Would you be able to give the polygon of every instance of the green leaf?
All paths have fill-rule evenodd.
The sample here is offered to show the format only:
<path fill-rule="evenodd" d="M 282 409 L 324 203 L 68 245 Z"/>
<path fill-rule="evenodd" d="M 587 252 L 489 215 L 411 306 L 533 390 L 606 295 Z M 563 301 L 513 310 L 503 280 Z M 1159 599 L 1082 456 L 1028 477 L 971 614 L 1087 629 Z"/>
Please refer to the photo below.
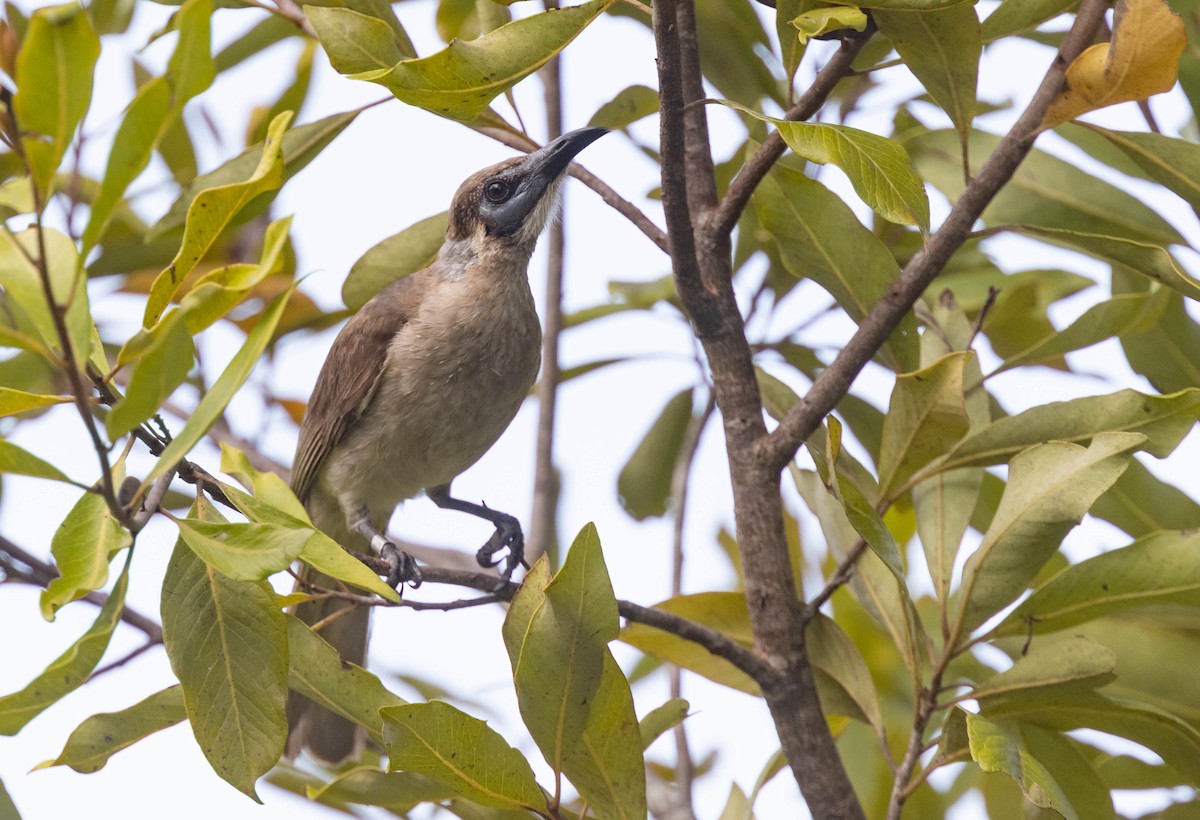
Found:
<path fill-rule="evenodd" d="M 1113 337 L 1140 333 L 1155 326 L 1165 309 L 1170 291 L 1161 289 L 1152 294 L 1148 292 L 1120 295 L 1092 306 L 1066 328 L 1044 338 L 1026 350 L 1006 360 L 989 375 L 993 376 L 1016 367 L 1057 361 L 1066 353 L 1086 348 Z"/>
<path fill-rule="evenodd" d="M 191 202 L 188 208 L 183 242 L 173 261 L 156 279 L 151 288 L 143 321 L 144 327 L 150 327 L 156 323 L 186 277 L 205 254 L 221 232 L 244 206 L 260 194 L 279 188 L 284 182 L 284 153 L 282 147 L 282 136 L 292 118 L 292 112 L 284 112 L 273 119 L 263 146 L 261 160 L 250 176 L 243 180 L 201 190 Z"/>
<path fill-rule="evenodd" d="M 251 372 L 265 348 L 272 338 L 280 317 L 295 287 L 294 283 L 277 297 L 263 312 L 241 348 L 209 391 L 205 393 L 196 409 L 190 416 L 184 426 L 160 456 L 154 467 L 143 481 L 142 490 L 146 490 L 153 481 L 170 471 L 195 445 L 222 414 L 225 407 Z"/>
<path fill-rule="evenodd" d="M 357 74 L 381 69 L 386 70 L 406 58 L 392 36 L 391 28 L 382 20 L 347 8 L 312 6 L 306 7 L 305 12 L 316 31 L 334 69 L 343 74 Z"/>
<path fill-rule="evenodd" d="M 867 664 L 857 646 L 835 621 L 819 613 L 809 624 L 805 634 L 809 652 L 824 710 L 846 715 L 865 722 L 873 728 L 879 738 L 883 739 L 885 729 L 877 693 Z"/>
<path fill-rule="evenodd" d="M 884 295 L 899 273 L 895 259 L 885 245 L 861 224 L 844 202 L 821 184 L 784 165 L 776 165 L 755 192 L 754 199 L 760 222 L 777 244 L 784 263 L 793 276 L 811 279 L 828 291 L 853 321 L 859 322 Z M 917 362 L 917 335 L 915 321 L 908 315 L 879 354 L 886 364 L 899 373 L 915 369 Z"/>
<path fill-rule="evenodd" d="M 481 805 L 495 808 L 540 810 L 545 808 L 546 800 L 526 759 L 483 721 L 472 717 L 447 704 L 435 701 L 429 703 L 392 706 L 381 709 L 389 770 L 420 773 L 448 786 L 457 794 Z"/>
<path fill-rule="evenodd" d="M 1114 672 L 1118 658 L 1112 650 L 1095 641 L 1081 635 L 1064 635 L 1059 638 L 1034 642 L 1027 653 L 1017 658 L 1011 668 L 988 679 L 972 692 L 972 697 L 980 701 L 1017 692 L 1036 693 L 1049 687 L 1076 689 L 1096 689 L 1112 681 L 1116 676 Z"/>
<path fill-rule="evenodd" d="M 1191 389 L 1166 396 L 1145 395 L 1132 390 L 1123 390 L 1113 394 L 1045 404 L 999 420 L 967 437 L 936 466 L 942 471 L 967 466 L 984 466 L 1003 463 L 1017 452 L 1046 441 L 1087 442 L 1105 432 L 1132 432 L 1146 435 L 1147 441 L 1140 447 L 1158 458 L 1165 458 L 1190 431 L 1200 416 L 1200 389 Z"/>
<path fill-rule="evenodd" d="M 980 546 L 964 566 L 959 595 L 959 605 L 952 636 L 961 639 L 1018 596 L 1058 547 L 1066 533 L 1077 524 L 1098 496 L 1111 486 L 1128 465 L 1132 449 L 1142 445 L 1145 437 L 1135 433 L 1100 433 L 1087 448 L 1061 441 L 1052 441 L 1029 448 L 1012 459 L 1004 495 Z"/>
<path fill-rule="evenodd" d="M 307 512 L 285 481 L 277 473 L 260 471 L 253 466 L 246 454 L 227 442 L 220 442 L 221 453 L 220 470 L 236 478 L 247 490 L 251 491 L 256 499 L 276 509 L 301 522 L 310 523 Z"/>
<path fill-rule="evenodd" d="M 155 693 L 129 708 L 113 713 L 101 713 L 87 718 L 71 733 L 62 751 L 56 759 L 38 767 L 64 765 L 80 773 L 89 774 L 102 769 L 113 755 L 152 734 L 179 723 L 187 718 L 182 690 L 177 684 Z"/>
<path fill-rule="evenodd" d="M 63 403 L 68 403 L 74 400 L 71 396 L 51 395 L 45 395 L 30 393 L 5 387 L 0 387 L 0 417 L 5 417 Z"/>
<path fill-rule="evenodd" d="M 276 44 L 301 33 L 299 28 L 291 21 L 279 15 L 267 15 L 243 34 L 222 48 L 213 58 L 216 71 L 225 72 Z"/>
<path fill-rule="evenodd" d="M 543 587 L 524 584 L 514 601 L 504 627 L 505 642 L 512 660 L 519 707 L 527 727 L 553 769 L 567 775 L 600 817 L 645 817 L 645 777 L 641 741 L 629 686 L 606 645 L 619 634 L 617 609 L 595 529 L 591 524 L 583 529 L 572 545 L 562 570 Z M 545 578 L 544 569 L 534 577 L 535 583 Z M 546 669 L 557 669 L 556 675 L 546 675 Z"/>
<path fill-rule="evenodd" d="M 306 11 L 323 44 L 332 49 L 335 68 L 353 78 L 379 83 L 404 102 L 456 120 L 469 121 L 482 115 L 491 101 L 554 57 L 614 1 L 595 0 L 578 6 L 534 14 L 507 24 L 475 40 L 453 42 L 443 51 L 425 58 L 396 60 L 395 51 L 380 43 L 381 31 L 365 17 L 345 9 L 308 7 Z M 345 63 L 354 47 L 368 51 Z"/>
<path fill-rule="evenodd" d="M 356 766 L 345 771 L 325 784 L 318 786 L 311 785 L 306 788 L 306 796 L 311 800 L 329 805 L 338 806 L 345 803 L 384 807 L 395 812 L 409 812 L 420 803 L 449 801 L 457 794 L 453 790 L 427 777 L 409 773 L 386 773 L 370 766 Z"/>
<path fill-rule="evenodd" d="M 1029 31 L 1064 12 L 1074 5 L 1074 0 L 1003 0 L 999 5 L 982 23 L 983 39 L 988 42 Z"/>
<path fill-rule="evenodd" d="M 906 151 L 898 142 L 869 132 L 838 125 L 787 121 L 765 116 L 735 103 L 725 102 L 730 106 L 774 125 L 788 146 L 798 155 L 812 162 L 821 164 L 832 163 L 846 173 L 859 197 L 870 207 L 891 222 L 916 226 L 926 232 L 929 227 L 929 202 L 923 186 Z"/>
<path fill-rule="evenodd" d="M 917 521 L 917 529 L 938 600 L 942 602 L 948 601 L 956 558 L 981 489 L 984 473 L 981 468 L 964 468 L 941 473 L 919 483 L 913 488 L 913 504 Z"/>
<path fill-rule="evenodd" d="M 872 15 L 882 35 L 888 37 L 904 62 L 954 124 L 965 144 L 976 110 L 976 90 L 982 45 L 979 20 L 971 2 L 939 11 L 896 11 L 879 9 Z"/>
<path fill-rule="evenodd" d="M 302 544 L 299 559 L 327 576 L 361 589 L 368 590 L 396 603 L 401 601 L 401 595 L 385 583 L 361 561 L 322 532 L 312 527 L 307 513 L 288 485 L 276 474 L 259 472 L 252 467 L 244 454 L 222 442 L 222 470 L 236 476 L 243 485 L 253 489 L 255 495 L 251 496 L 227 484 L 221 485 L 226 495 L 243 515 L 253 522 L 270 525 L 293 531 Z"/>
<path fill-rule="evenodd" d="M 291 528 L 272 524 L 208 521 L 187 518 L 176 520 L 182 540 L 207 564 L 234 581 L 258 581 L 285 569 L 299 557 L 304 544 L 312 535 L 312 530 Z"/>
<path fill-rule="evenodd" d="M 1184 776 L 1194 785 L 1200 781 L 1200 732 L 1183 720 L 1151 705 L 1109 696 L 1096 692 L 1074 690 L 1056 694 L 1043 692 L 1034 697 L 1018 695 L 996 699 L 981 711 L 990 720 L 1020 720 L 1062 731 L 1089 728 L 1126 738 L 1155 752 L 1170 766 Z"/>
<path fill-rule="evenodd" d="M 10 442 L 0 439 L 0 474 L 22 475 L 71 483 L 71 479 L 53 465 Z"/>
<path fill-rule="evenodd" d="M 16 59 L 17 92 L 12 99 L 13 110 L 23 132 L 23 148 L 29 168 L 46 203 L 55 173 L 71 142 L 76 128 L 89 106 L 92 92 L 94 68 L 100 52 L 100 43 L 83 8 L 75 3 L 39 8 L 32 15 Z"/>
<path fill-rule="evenodd" d="M 541 603 L 531 614 L 527 629 L 521 634 L 514 675 L 523 718 L 552 768 L 561 772 L 567 746 L 577 743 L 587 719 L 588 703 L 599 684 L 604 648 L 618 633 L 616 606 L 594 526 L 583 530 L 572 545 L 563 568 L 546 587 Z M 559 673 L 550 677 L 544 674 L 545 668 L 557 668 Z"/>
<path fill-rule="evenodd" d="M 22 690 L 0 698 L 0 735 L 14 736 L 30 721 L 47 708 L 85 683 L 107 649 L 112 634 L 120 620 L 127 588 L 129 560 L 91 627 L 70 647 Z"/>
<path fill-rule="evenodd" d="M 649 712 L 639 721 L 639 731 L 641 736 L 643 749 L 647 748 L 659 737 L 667 731 L 682 723 L 688 715 L 690 707 L 689 702 L 681 698 L 672 698 Z"/>
<path fill-rule="evenodd" d="M 1107 552 L 1070 566 L 1038 588 L 1006 617 L 995 631 L 1002 635 L 1053 632 L 1132 608 L 1171 603 L 1200 606 L 1200 532 L 1189 530 L 1150 534 L 1125 547 Z"/>
<path fill-rule="evenodd" d="M 639 521 L 663 515 L 667 512 L 672 493 L 672 484 L 676 467 L 688 428 L 692 421 L 693 390 L 689 388 L 678 393 L 670 399 L 619 474 L 617 484 L 618 497 L 626 512 Z"/>
<path fill-rule="evenodd" d="M 390 283 L 423 269 L 434 261 L 443 243 L 448 223 L 448 214 L 444 212 L 420 221 L 375 245 L 354 263 L 342 287 L 342 298 L 349 310 L 357 310 Z"/>
<path fill-rule="evenodd" d="M 213 170 L 196 178 L 180 195 L 145 237 L 145 242 L 154 242 L 184 225 L 192 204 L 200 194 L 211 189 L 237 185 L 253 175 L 264 155 L 264 145 L 259 143 Z M 282 146 L 284 167 L 283 176 L 284 183 L 302 170 L 352 122 L 363 108 L 333 115 L 289 130 L 283 136 Z M 278 188 L 263 192 L 232 218 L 231 225 L 237 225 L 262 213 L 274 198 Z"/>
<path fill-rule="evenodd" d="M 1178 488 L 1163 481 L 1135 459 L 1110 490 L 1099 498 L 1090 512 L 1095 516 L 1112 523 L 1136 538 L 1161 530 L 1199 528 L 1200 524 L 1200 504 Z"/>
<path fill-rule="evenodd" d="M 1065 232 L 1083 232 L 1152 245 L 1186 244 L 1182 236 L 1155 211 L 1135 197 L 1065 161 L 1035 149 L 1024 160 L 1011 179 L 990 202 L 981 217 L 987 227 L 1019 225 Z M 961 195 L 964 185 L 958 134 L 950 131 L 930 131 L 908 140 L 906 144 L 922 177 L 936 186 L 953 202 Z M 984 132 L 972 131 L 969 140 L 972 177 L 977 174 L 981 166 L 998 146 L 1000 138 Z"/>
<path fill-rule="evenodd" d="M 406 58 L 417 56 L 415 48 L 395 13 L 390 0 L 315 0 L 304 5 L 311 6 L 345 8 L 374 19 L 383 21 L 391 31 L 393 41 L 400 54 Z"/>
<path fill-rule="evenodd" d="M 1082 230 L 1065 230 L 1042 227 L 1022 226 L 1018 232 L 1053 244 L 1066 246 L 1104 261 L 1123 266 L 1130 271 L 1167 286 L 1192 299 L 1200 299 L 1200 281 L 1189 275 L 1169 251 L 1153 243 L 1111 235 L 1102 235 Z"/>
<path fill-rule="evenodd" d="M 377 676 L 353 664 L 343 661 L 338 651 L 292 614 L 285 616 L 289 654 L 288 688 L 364 728 L 375 742 L 382 746 L 384 735 L 380 709 L 405 703 L 402 699 L 388 690 Z"/>
<path fill-rule="evenodd" d="M 603 127 L 615 130 L 624 129 L 633 123 L 657 113 L 659 105 L 659 95 L 656 90 L 643 85 L 632 85 L 622 90 L 610 101 L 599 108 L 588 122 L 588 126 Z"/>
<path fill-rule="evenodd" d="M 55 532 L 51 544 L 51 551 L 60 575 L 52 580 L 40 596 L 40 605 L 43 617 L 52 621 L 60 607 L 85 596 L 88 592 L 102 588 L 107 583 L 109 562 L 118 552 L 132 544 L 132 536 L 113 515 L 104 498 L 96 493 L 86 491 L 76 503 Z M 122 474 L 118 473 L 116 483 L 120 482 Z"/>
<path fill-rule="evenodd" d="M 897 375 L 888 412 L 884 420 L 879 466 L 879 500 L 891 498 L 917 470 L 949 450 L 967 433 L 969 421 L 965 407 L 963 377 L 964 367 L 975 358 L 973 352 L 947 354 L 923 370 Z"/>
<path fill-rule="evenodd" d="M 1000 772 L 1008 775 L 1020 786 L 1027 799 L 1039 806 L 1052 809 L 1069 820 L 1077 820 L 1077 816 L 1062 789 L 1049 773 L 1045 767 L 998 726 L 978 715 L 967 713 L 966 720 L 971 756 L 985 772 Z"/>
<path fill-rule="evenodd" d="M 931 12 L 971 3 L 971 0 L 832 0 L 832 2 L 842 5 L 851 5 L 863 8 L 908 11 Z"/>
<path fill-rule="evenodd" d="M 0 285 L 26 316 L 49 348 L 61 356 L 64 349 L 52 314 L 47 303 L 40 270 L 32 260 L 40 259 L 43 243 L 46 251 L 46 265 L 55 302 L 66 307 L 65 321 L 76 367 L 80 368 L 88 358 L 93 329 L 84 274 L 80 268 L 78 252 L 74 240 L 54 229 L 43 229 L 40 242 L 36 228 L 29 228 L 14 235 L 6 230 L 0 234 Z"/>
<path fill-rule="evenodd" d="M 721 95 L 748 105 L 757 106 L 765 96 L 782 107 L 785 103 L 782 85 L 771 71 L 772 60 L 764 60 L 761 55 L 773 51 L 773 45 L 768 38 L 762 22 L 751 3 L 722 0 L 698 0 L 695 11 L 700 67 L 703 76 Z"/>
<path fill-rule="evenodd" d="M 273 591 L 266 581 L 250 582 L 232 580 L 202 561 L 181 539 L 176 544 L 163 581 L 162 612 L 164 643 L 173 669 L 182 686 L 187 712 L 195 737 L 216 774 L 258 802 L 254 782 L 280 759 L 287 736 L 285 708 L 289 667 L 285 617 L 276 604 Z M 196 521 L 221 524 L 221 516 L 200 498 L 191 511 Z"/>
<path fill-rule="evenodd" d="M 1024 723 L 1020 730 L 1028 752 L 1041 762 L 1060 787 L 1080 818 L 1115 816 L 1111 793 L 1092 764 L 1082 752 L 1083 744 L 1066 735 Z"/>
<path fill-rule="evenodd" d="M 885 629 L 898 649 L 910 671 L 918 669 L 924 649 L 918 633 L 918 618 L 906 586 L 899 581 L 893 569 L 887 566 L 873 551 L 860 557 L 850 583 L 850 588 L 855 597 Z M 817 473 L 799 469 L 792 465 L 789 469 L 802 499 L 817 518 L 832 555 L 843 559 L 858 539 L 858 534 L 847 519 L 844 507 L 829 491 Z"/>
<path fill-rule="evenodd" d="M 899 547 L 895 538 L 875 508 L 854 482 L 839 474 L 837 478 L 838 497 L 843 506 L 847 520 L 859 535 L 861 535 L 875 553 L 902 584 L 905 580 L 903 564 Z"/>
<path fill-rule="evenodd" d="M 124 396 L 113 407 L 105 420 L 106 431 L 111 441 L 128 433 L 155 414 L 172 393 L 185 381 L 193 363 L 193 343 L 181 311 L 173 311 L 149 333 L 149 341 L 132 370 Z"/>
<path fill-rule="evenodd" d="M 1200 326 L 1189 315 L 1182 296 L 1177 291 L 1164 289 L 1165 293 L 1160 296 L 1167 302 L 1153 326 L 1139 333 L 1122 335 L 1121 343 L 1130 366 L 1134 371 L 1147 378 L 1159 393 L 1168 393 L 1200 384 Z M 1112 278 L 1114 294 L 1135 293 L 1158 289 L 1157 284 L 1135 276 L 1122 266 L 1114 266 Z"/>
<path fill-rule="evenodd" d="M 1086 127 L 1101 134 L 1137 163 L 1150 177 L 1185 200 L 1194 208 L 1200 207 L 1200 147 L 1191 141 L 1148 132 L 1135 132 L 1115 131 L 1084 123 Z"/>
<path fill-rule="evenodd" d="M 213 80 L 214 70 L 210 50 L 210 23 L 213 10 L 212 0 L 187 0 L 177 14 L 179 36 L 166 76 L 152 79 L 140 88 L 126 111 L 114 138 L 103 180 L 92 204 L 88 222 L 83 235 L 83 256 L 100 240 L 117 204 L 128 187 L 146 167 L 156 146 L 172 126 L 178 125 L 185 103 L 208 87 Z"/>
<path fill-rule="evenodd" d="M 293 217 L 289 216 L 270 223 L 264 234 L 262 250 L 258 264 L 234 264 L 211 271 L 200 277 L 180 302 L 182 315 L 189 334 L 195 335 L 225 316 L 246 298 L 256 286 L 266 278 L 275 274 L 285 265 L 289 244 L 289 231 Z"/>
<path fill-rule="evenodd" d="M 812 39 L 829 33 L 851 29 L 858 32 L 864 32 L 868 21 L 867 16 L 858 8 L 835 8 L 830 7 L 807 10 L 789 22 L 798 32 L 799 42 L 804 45 Z"/>

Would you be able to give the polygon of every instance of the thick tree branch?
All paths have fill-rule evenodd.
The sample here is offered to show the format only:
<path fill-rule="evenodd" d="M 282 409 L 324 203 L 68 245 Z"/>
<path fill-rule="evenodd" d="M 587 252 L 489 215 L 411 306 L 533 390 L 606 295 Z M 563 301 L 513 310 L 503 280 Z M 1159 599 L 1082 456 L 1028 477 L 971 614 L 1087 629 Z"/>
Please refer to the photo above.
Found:
<path fill-rule="evenodd" d="M 786 150 L 786 145 L 777 130 L 767 138 L 734 179 L 709 220 L 708 230 L 718 235 L 727 235 L 732 231 L 758 185 L 770 169 Z M 790 121 L 805 121 L 817 113 L 840 81 L 851 73 L 851 65 L 869 38 L 865 37 L 844 39 L 839 49 L 830 60 L 818 73 L 802 97 L 786 111 L 783 118 Z"/>
<path fill-rule="evenodd" d="M 915 254 L 893 285 L 865 317 L 853 337 L 815 381 L 806 395 L 794 406 L 762 448 L 762 456 L 773 471 L 781 471 L 848 390 L 863 367 L 880 348 L 951 257 L 969 237 L 972 226 L 999 190 L 1007 183 L 1031 149 L 1046 111 L 1062 87 L 1066 66 L 1090 43 L 1107 4 L 1098 0 L 1090 0 L 1080 7 L 1077 18 L 1029 105 L 965 189 L 940 228 L 930 238 L 923 249 Z"/>
<path fill-rule="evenodd" d="M 733 289 L 730 235 L 706 227 L 716 199 L 711 193 L 711 155 L 703 120 L 690 112 L 703 110 L 700 105 L 686 106 L 698 98 L 700 83 L 692 0 L 656 0 L 653 21 L 658 62 L 663 203 L 677 291 L 711 367 L 714 394 L 721 412 L 732 481 L 738 542 L 745 571 L 747 603 L 756 653 L 773 672 L 758 679 L 793 773 L 815 817 L 858 818 L 863 816 L 820 708 L 805 646 L 801 606 L 793 580 L 784 533 L 779 471 L 767 471 L 757 453 L 767 436 L 750 347 Z"/>

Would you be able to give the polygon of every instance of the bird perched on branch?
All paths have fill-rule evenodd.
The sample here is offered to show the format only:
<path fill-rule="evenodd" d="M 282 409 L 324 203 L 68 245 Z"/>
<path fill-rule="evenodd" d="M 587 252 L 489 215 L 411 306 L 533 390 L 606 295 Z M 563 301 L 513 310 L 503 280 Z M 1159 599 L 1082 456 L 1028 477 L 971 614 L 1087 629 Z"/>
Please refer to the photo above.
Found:
<path fill-rule="evenodd" d="M 524 157 L 508 159 L 468 177 L 454 196 L 444 243 L 431 266 L 390 284 L 363 306 L 338 335 L 319 374 L 302 426 L 293 466 L 292 487 L 317 527 L 348 549 L 376 554 L 388 566 L 388 584 L 419 583 L 422 575 L 414 560 L 387 539 L 386 527 L 398 503 L 423 492 L 441 508 L 465 512 L 490 521 L 496 530 L 476 555 L 481 566 L 497 566 L 506 580 L 523 561 L 523 533 L 515 517 L 450 495 L 451 481 L 477 461 L 507 428 L 536 379 L 540 363 L 540 326 L 527 278 L 527 266 L 539 236 L 555 210 L 565 172 L 574 157 L 607 130 L 586 127 L 564 135 Z M 320 760 L 339 763 L 359 751 L 362 733 L 349 721 L 294 693 L 288 705 L 290 756 L 307 747 Z M 323 623 L 321 633 L 350 663 L 365 664 L 369 609 L 342 600 L 324 599 L 299 604 L 296 615 L 309 624 Z M 305 568 L 305 582 L 336 589 L 336 582 Z M 347 605 L 354 610 L 330 617 Z"/>

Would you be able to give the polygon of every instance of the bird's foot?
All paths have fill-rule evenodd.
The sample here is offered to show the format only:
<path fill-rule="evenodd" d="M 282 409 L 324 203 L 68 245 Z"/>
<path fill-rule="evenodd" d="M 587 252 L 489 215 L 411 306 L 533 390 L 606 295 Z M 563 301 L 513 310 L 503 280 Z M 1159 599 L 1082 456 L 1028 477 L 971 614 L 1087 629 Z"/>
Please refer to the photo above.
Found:
<path fill-rule="evenodd" d="M 519 521 L 514 517 L 505 515 L 496 520 L 496 529 L 492 536 L 477 553 L 476 560 L 483 567 L 490 568 L 503 564 L 500 573 L 503 582 L 509 581 L 518 566 L 528 567 L 524 560 L 524 537 Z M 507 555 L 501 558 L 494 558 L 495 554 L 507 549 Z"/>
<path fill-rule="evenodd" d="M 380 557 L 387 569 L 386 584 L 397 590 L 401 584 L 408 584 L 411 588 L 416 589 L 421 585 L 423 579 L 421 571 L 415 559 L 408 553 L 401 550 L 389 541 L 384 541 L 380 551 Z"/>

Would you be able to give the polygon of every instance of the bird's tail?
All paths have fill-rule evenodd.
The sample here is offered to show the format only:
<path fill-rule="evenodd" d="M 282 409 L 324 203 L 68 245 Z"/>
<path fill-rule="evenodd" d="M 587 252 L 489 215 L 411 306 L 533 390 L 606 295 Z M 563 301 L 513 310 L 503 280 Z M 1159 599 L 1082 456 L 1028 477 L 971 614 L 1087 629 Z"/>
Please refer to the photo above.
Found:
<path fill-rule="evenodd" d="M 307 749 L 312 756 L 324 763 L 335 765 L 358 756 L 365 740 L 365 732 L 354 723 L 301 695 L 291 691 L 287 705 L 287 713 L 289 732 L 285 755 L 291 759 Z M 344 662 L 365 666 L 369 628 L 370 608 L 332 597 L 297 604 L 292 612 L 307 625 L 316 627 L 320 636 L 338 650 Z M 366 548 L 366 542 L 357 535 L 349 533 L 340 512 L 330 513 L 320 499 L 310 499 L 308 506 L 314 524 L 341 545 Z M 306 582 L 328 589 L 341 589 L 343 583 L 302 565 L 299 576 Z"/>

